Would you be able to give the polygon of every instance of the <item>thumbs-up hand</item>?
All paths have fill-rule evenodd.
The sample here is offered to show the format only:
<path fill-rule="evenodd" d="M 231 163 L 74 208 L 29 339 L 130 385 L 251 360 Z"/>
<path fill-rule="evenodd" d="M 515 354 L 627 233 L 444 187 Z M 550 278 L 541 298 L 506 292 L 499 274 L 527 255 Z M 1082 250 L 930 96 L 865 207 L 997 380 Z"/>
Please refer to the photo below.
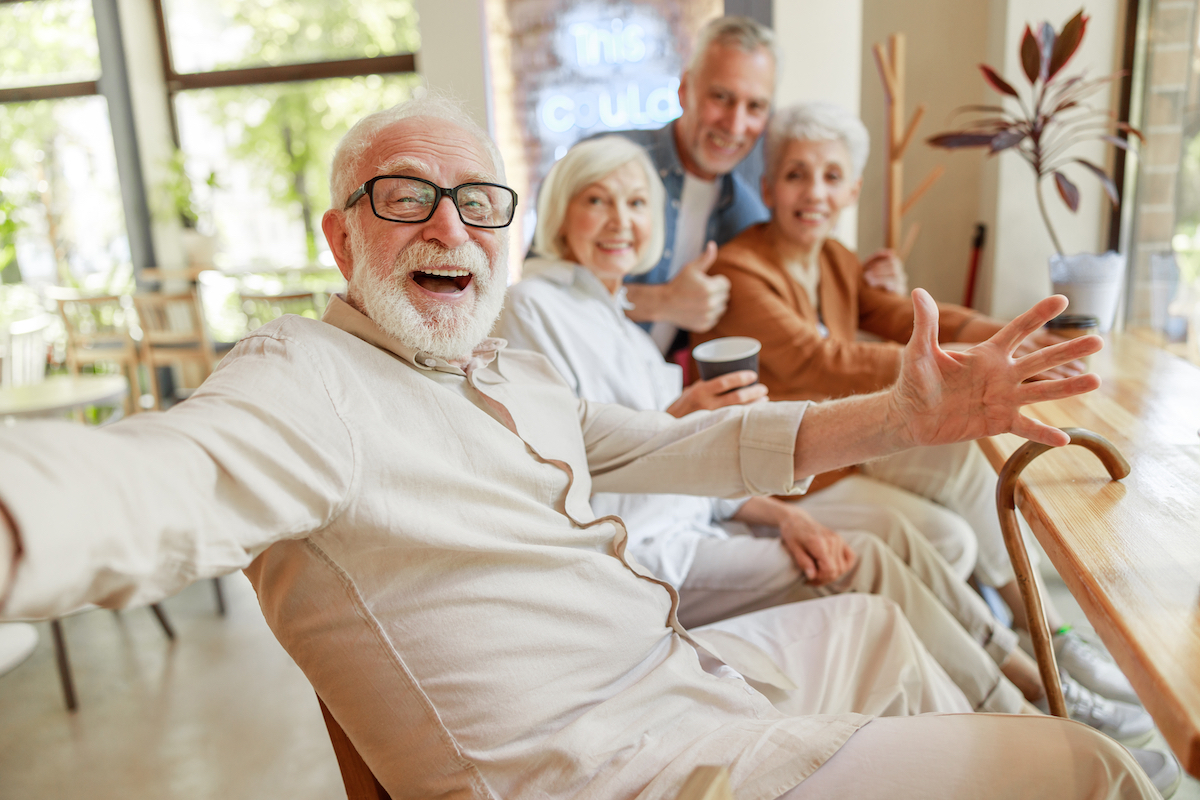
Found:
<path fill-rule="evenodd" d="M 728 302 L 730 283 L 726 277 L 719 275 L 709 275 L 708 271 L 716 260 L 717 248 L 715 242 L 710 241 L 701 255 L 684 266 L 680 271 L 666 286 L 667 291 L 664 304 L 659 318 L 685 330 L 701 333 L 712 328 L 724 312 Z"/>

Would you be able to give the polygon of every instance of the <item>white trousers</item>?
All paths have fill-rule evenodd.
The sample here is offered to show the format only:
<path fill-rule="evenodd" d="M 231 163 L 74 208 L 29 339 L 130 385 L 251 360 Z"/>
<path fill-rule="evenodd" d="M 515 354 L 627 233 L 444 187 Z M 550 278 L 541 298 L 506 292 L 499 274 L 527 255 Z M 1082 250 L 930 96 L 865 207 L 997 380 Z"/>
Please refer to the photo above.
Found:
<path fill-rule="evenodd" d="M 827 761 L 798 786 L 784 794 L 779 800 L 828 800 L 833 797 L 860 800 L 994 800 L 998 798 L 1061 800 L 1160 800 L 1160 796 L 1129 753 L 1115 741 L 1082 724 L 1055 717 L 992 715 L 988 714 L 954 715 L 933 714 L 916 717 L 875 719 L 863 726 Z"/>
<path fill-rule="evenodd" d="M 829 503 L 874 503 L 883 504 L 905 514 L 962 577 L 973 573 L 981 583 L 996 587 L 1011 583 L 1016 578 L 1003 539 L 995 499 L 997 475 L 974 442 L 934 447 L 916 448 L 863 465 L 861 474 L 848 477 L 798 502 L 807 510 Z M 1030 548 L 1031 561 L 1037 565 L 1036 548 Z M 1023 521 L 1018 517 L 1024 535 L 1030 535 Z"/>
<path fill-rule="evenodd" d="M 895 603 L 875 595 L 849 594 L 803 602 L 781 605 L 697 628 L 699 636 L 712 631 L 731 633 L 765 651 L 798 688 L 789 691 L 747 679 L 781 711 L 791 716 L 855 713 L 877 716 L 902 716 L 934 712 L 970 712 L 972 706 L 922 644 Z M 712 674 L 721 674 L 721 663 L 701 651 L 701 665 Z"/>

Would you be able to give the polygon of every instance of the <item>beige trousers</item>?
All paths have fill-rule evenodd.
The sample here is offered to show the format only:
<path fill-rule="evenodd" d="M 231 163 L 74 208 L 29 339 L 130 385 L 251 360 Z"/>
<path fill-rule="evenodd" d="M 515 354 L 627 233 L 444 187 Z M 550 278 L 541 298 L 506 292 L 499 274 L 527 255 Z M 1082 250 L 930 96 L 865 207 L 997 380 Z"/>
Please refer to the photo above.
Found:
<path fill-rule="evenodd" d="M 848 594 L 801 603 L 782 605 L 697 628 L 694 632 L 701 639 L 715 631 L 730 633 L 764 651 L 798 687 L 790 691 L 746 678 L 747 683 L 764 694 L 780 712 L 793 716 L 842 714 L 850 712 L 875 716 L 903 716 L 935 712 L 970 712 L 972 706 L 922 644 L 895 603 L 880 597 L 861 594 Z M 703 669 L 720 677 L 727 668 L 703 651 L 698 651 Z"/>
<path fill-rule="evenodd" d="M 876 486 L 867 490 L 866 497 L 873 497 L 879 483 L 887 484 L 932 501 L 957 514 L 968 523 L 976 538 L 977 555 L 974 573 L 980 582 L 994 587 L 1003 586 L 1016 579 L 1004 542 L 995 501 L 997 475 L 975 442 L 943 446 L 916 448 L 863 465 L 862 471 Z M 1037 565 L 1037 548 L 1028 548 L 1033 566 Z M 1018 516 L 1023 535 L 1029 537 L 1030 533 L 1023 520 Z M 918 522 L 918 529 L 925 531 Z"/>
<path fill-rule="evenodd" d="M 853 798 L 857 800 L 981 800 L 1042 798 L 1046 800 L 1159 800 L 1160 796 L 1129 753 L 1115 741 L 1080 723 L 1055 717 L 933 714 L 916 717 L 874 719 L 859 730 L 827 761 L 798 786 L 784 794 L 779 800 L 828 800 L 832 798 Z"/>
<path fill-rule="evenodd" d="M 817 519 L 827 525 L 850 517 L 873 531 L 839 531 L 859 556 L 858 563 L 839 581 L 819 588 L 808 585 L 784 547 L 776 539 L 741 536 L 703 541 L 680 589 L 679 621 L 689 628 L 761 609 L 820 597 L 853 592 L 881 595 L 899 605 L 919 639 L 960 689 L 975 710 L 1015 713 L 1022 707 L 1023 696 L 1001 673 L 998 667 L 1016 645 L 1016 636 L 996 621 L 980 598 L 955 576 L 943 559 L 901 515 L 878 507 L 837 509 L 831 506 L 821 509 Z"/>

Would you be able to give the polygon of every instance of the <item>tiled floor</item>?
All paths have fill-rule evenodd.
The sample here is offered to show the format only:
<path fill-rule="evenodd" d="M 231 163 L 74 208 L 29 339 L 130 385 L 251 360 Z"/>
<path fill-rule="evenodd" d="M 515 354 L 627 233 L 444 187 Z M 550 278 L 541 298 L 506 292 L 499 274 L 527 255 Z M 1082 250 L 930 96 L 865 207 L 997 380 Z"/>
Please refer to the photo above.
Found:
<path fill-rule="evenodd" d="M 160 800 L 177 797 L 186 800 L 327 800 L 345 797 L 313 691 L 267 629 L 246 578 L 236 574 L 223 579 L 230 611 L 224 620 L 215 614 L 211 584 L 200 583 L 164 603 L 179 636 L 169 645 L 147 609 L 123 612 L 96 611 L 64 621 L 81 706 L 74 715 L 64 711 L 47 625 L 41 624 L 41 641 L 30 659 L 0 679 L 0 800 Z M 1087 624 L 1061 583 L 1052 579 L 1048 585 L 1065 614 L 1083 630 Z M 1176 800 L 1200 800 L 1200 782 L 1187 778 Z"/>

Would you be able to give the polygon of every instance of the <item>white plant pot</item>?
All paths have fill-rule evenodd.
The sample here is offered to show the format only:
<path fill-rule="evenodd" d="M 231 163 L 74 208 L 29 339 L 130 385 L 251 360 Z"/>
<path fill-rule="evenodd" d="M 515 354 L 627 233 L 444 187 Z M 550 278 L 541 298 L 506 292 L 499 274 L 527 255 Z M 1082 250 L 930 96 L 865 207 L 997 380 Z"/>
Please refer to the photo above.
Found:
<path fill-rule="evenodd" d="M 189 267 L 212 267 L 216 248 L 215 237 L 201 233 L 191 228 L 182 228 L 181 235 L 186 261 Z"/>
<path fill-rule="evenodd" d="M 1113 251 L 1101 254 L 1083 253 L 1066 256 L 1055 255 L 1050 258 L 1050 276 L 1055 293 L 1066 295 L 1070 303 L 1067 313 L 1096 316 L 1101 333 L 1109 331 L 1114 323 L 1122 292 L 1125 269 L 1125 255 Z"/>

